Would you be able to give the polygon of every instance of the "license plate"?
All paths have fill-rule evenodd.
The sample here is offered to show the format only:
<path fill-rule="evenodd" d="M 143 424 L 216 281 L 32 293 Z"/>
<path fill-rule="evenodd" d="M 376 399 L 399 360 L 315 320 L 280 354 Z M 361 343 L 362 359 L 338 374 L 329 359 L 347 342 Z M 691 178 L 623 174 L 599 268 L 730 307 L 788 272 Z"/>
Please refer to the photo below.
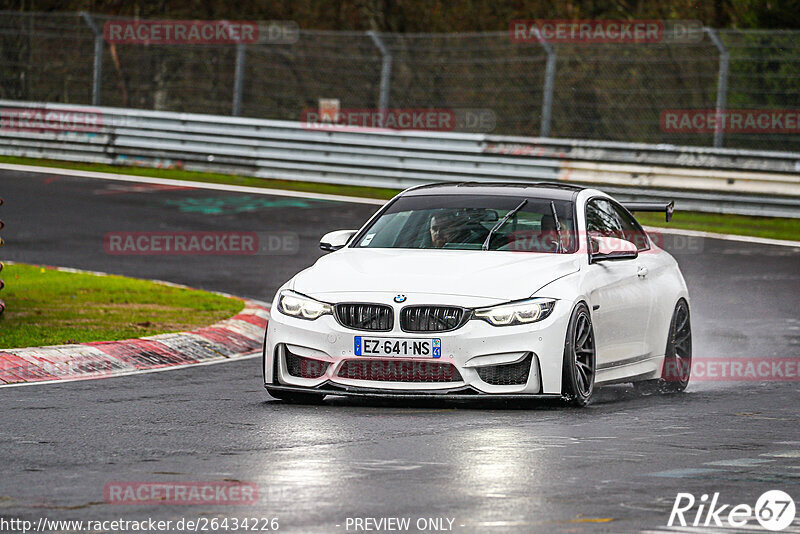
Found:
<path fill-rule="evenodd" d="M 354 336 L 354 354 L 357 356 L 377 356 L 396 357 L 400 356 L 413 357 L 420 357 L 441 358 L 441 338 L 425 339 L 383 338 L 376 338 L 360 336 Z"/>

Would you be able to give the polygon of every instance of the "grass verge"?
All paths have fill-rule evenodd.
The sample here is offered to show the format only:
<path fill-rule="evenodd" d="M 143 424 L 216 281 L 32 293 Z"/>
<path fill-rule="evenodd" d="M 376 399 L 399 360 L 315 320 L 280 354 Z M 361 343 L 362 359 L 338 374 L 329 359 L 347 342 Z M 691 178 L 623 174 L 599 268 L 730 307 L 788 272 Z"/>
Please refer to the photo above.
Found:
<path fill-rule="evenodd" d="M 6 304 L 6 310 L 0 318 L 0 348 L 11 348 L 125 339 L 170 332 L 183 331 L 205 326 L 230 317 L 243 309 L 244 305 L 242 301 L 199 290 L 172 287 L 148 281 L 118 276 L 98 276 L 89 274 L 64 272 L 36 265 L 12 264 L 3 269 L 3 276 L 6 286 L 1 295 Z"/>
<path fill-rule="evenodd" d="M 267 179 L 212 173 L 196 172 L 177 169 L 164 169 L 69 162 L 4 156 L 0 156 L 0 163 L 10 163 L 113 173 L 182 180 L 249 186 L 256 187 L 341 195 L 367 198 L 390 199 L 400 190 L 380 188 Z M 636 215 L 643 225 L 662 226 L 718 233 L 722 233 L 788 240 L 800 240 L 800 219 L 784 218 L 755 217 L 694 212 L 684 212 L 678 209 L 671 223 L 664 222 L 663 215 L 642 213 Z"/>
<path fill-rule="evenodd" d="M 717 233 L 759 237 L 785 240 L 800 241 L 800 219 L 786 218 L 754 217 L 750 216 L 717 214 L 697 212 L 682 212 L 677 209 L 671 222 L 666 223 L 663 214 L 647 213 L 637 213 L 636 217 L 643 225 L 648 226 L 668 227 Z"/>

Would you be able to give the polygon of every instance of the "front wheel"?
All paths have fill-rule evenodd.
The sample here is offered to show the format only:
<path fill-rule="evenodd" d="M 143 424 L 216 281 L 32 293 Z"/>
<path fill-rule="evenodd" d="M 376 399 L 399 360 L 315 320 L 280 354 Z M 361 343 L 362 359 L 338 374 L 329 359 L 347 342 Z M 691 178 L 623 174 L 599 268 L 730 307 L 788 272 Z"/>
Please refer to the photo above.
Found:
<path fill-rule="evenodd" d="M 585 303 L 579 303 L 573 311 L 567 330 L 564 353 L 564 359 L 562 377 L 562 393 L 571 405 L 581 407 L 588 404 L 593 393 L 596 367 L 596 357 L 595 340 L 591 318 L 588 308 Z"/>
<path fill-rule="evenodd" d="M 293 392 L 291 391 L 278 390 L 267 387 L 266 389 L 270 396 L 288 403 L 295 404 L 320 404 L 326 396 L 318 393 Z"/>

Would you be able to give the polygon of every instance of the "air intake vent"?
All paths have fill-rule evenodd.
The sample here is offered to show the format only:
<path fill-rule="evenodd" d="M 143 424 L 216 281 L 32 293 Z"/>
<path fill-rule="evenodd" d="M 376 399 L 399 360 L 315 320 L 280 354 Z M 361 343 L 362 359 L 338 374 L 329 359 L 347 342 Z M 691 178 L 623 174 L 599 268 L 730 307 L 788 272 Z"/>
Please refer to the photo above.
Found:
<path fill-rule="evenodd" d="M 284 348 L 286 362 L 288 374 L 294 377 L 313 379 L 319 378 L 325 374 L 330 364 L 329 362 L 303 357 L 291 353 L 288 349 Z"/>
<path fill-rule="evenodd" d="M 532 362 L 532 354 L 528 354 L 522 361 L 516 363 L 478 367 L 476 370 L 482 381 L 492 385 L 522 385 L 527 383 Z"/>
<path fill-rule="evenodd" d="M 443 332 L 457 329 L 462 325 L 468 312 L 464 309 L 459 307 L 437 306 L 407 306 L 401 312 L 401 329 L 408 332 Z"/>
<path fill-rule="evenodd" d="M 394 382 L 459 382 L 463 379 L 453 364 L 439 362 L 403 360 L 348 360 L 344 361 L 338 373 L 338 377 L 359 380 Z"/>
<path fill-rule="evenodd" d="M 341 324 L 347 327 L 359 330 L 382 331 L 390 331 L 393 326 L 393 311 L 390 306 L 373 304 L 347 303 L 345 304 L 336 304 L 335 309 L 337 318 Z"/>

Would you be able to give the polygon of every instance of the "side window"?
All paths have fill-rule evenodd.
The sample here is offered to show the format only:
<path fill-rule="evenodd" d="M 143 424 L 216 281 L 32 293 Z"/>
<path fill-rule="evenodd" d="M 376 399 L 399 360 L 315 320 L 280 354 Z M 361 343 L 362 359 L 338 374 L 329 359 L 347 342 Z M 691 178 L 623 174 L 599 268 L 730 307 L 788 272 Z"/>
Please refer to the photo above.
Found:
<path fill-rule="evenodd" d="M 635 244 L 639 252 L 649 249 L 649 243 L 647 234 L 641 226 L 626 210 L 615 204 L 609 203 L 619 220 L 622 232 L 620 237 Z"/>
<path fill-rule="evenodd" d="M 587 204 L 586 213 L 586 217 L 587 231 L 591 233 L 595 232 L 608 237 L 618 237 L 622 234 L 622 229 L 619 218 L 617 216 L 616 212 L 609 202 L 603 199 L 593 199 Z"/>

